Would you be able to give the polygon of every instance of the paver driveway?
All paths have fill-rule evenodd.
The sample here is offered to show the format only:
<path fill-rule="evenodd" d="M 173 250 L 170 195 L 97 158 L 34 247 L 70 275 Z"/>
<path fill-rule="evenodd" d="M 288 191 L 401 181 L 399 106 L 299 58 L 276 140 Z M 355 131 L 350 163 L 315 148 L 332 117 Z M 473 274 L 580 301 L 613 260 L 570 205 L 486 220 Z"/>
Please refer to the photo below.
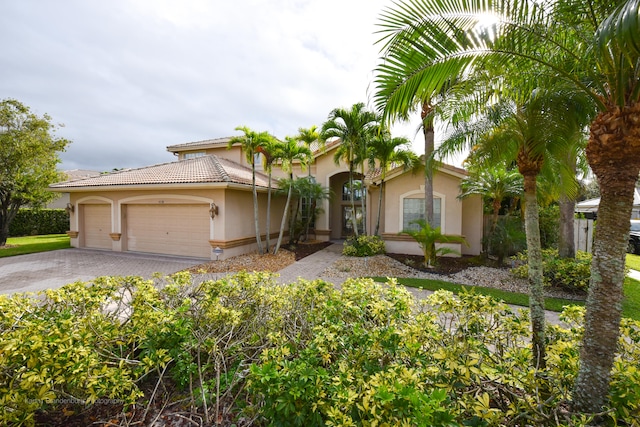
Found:
<path fill-rule="evenodd" d="M 170 274 L 207 261 L 206 259 L 176 257 L 151 254 L 123 253 L 95 250 L 71 248 L 47 252 L 0 258 L 0 293 L 7 293 L 33 291 L 55 288 L 77 281 L 88 281 L 101 276 L 126 276 L 133 275 L 149 278 L 155 273 Z"/>

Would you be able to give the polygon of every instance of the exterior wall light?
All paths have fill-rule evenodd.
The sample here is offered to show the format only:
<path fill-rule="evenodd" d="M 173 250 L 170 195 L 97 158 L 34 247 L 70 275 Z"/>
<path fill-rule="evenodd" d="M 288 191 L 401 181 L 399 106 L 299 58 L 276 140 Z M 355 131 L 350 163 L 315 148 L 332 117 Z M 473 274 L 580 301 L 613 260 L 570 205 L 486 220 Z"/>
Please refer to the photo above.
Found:
<path fill-rule="evenodd" d="M 65 210 L 67 213 L 69 215 L 74 212 L 75 208 L 73 204 L 71 203 L 67 203 Z"/>
<path fill-rule="evenodd" d="M 211 219 L 214 219 L 216 215 L 217 216 L 219 212 L 219 208 L 218 207 L 215 203 L 212 203 L 211 202 L 209 211 Z"/>

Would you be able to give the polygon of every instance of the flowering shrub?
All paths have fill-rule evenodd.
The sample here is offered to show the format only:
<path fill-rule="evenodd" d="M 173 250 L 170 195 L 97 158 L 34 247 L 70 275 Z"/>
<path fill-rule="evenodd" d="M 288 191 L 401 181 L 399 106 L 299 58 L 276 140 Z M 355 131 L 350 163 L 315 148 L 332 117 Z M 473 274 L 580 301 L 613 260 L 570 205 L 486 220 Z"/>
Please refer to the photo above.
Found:
<path fill-rule="evenodd" d="M 385 254 L 386 252 L 385 244 L 381 237 L 377 236 L 361 235 L 356 238 L 347 239 L 344 243 L 343 251 L 343 255 L 361 257 L 378 255 L 379 254 Z"/>

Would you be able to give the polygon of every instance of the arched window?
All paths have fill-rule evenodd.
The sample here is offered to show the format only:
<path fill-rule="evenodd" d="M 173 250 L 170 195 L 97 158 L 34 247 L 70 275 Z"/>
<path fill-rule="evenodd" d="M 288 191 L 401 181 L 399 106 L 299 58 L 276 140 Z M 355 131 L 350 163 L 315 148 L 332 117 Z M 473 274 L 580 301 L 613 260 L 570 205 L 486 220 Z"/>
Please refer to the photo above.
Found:
<path fill-rule="evenodd" d="M 418 229 L 417 225 L 412 223 L 412 221 L 425 218 L 425 201 L 424 197 L 407 197 L 403 199 L 402 208 L 402 230 Z M 434 209 L 434 227 L 442 227 L 441 215 L 442 199 L 439 197 L 434 197 L 433 201 Z"/>
<path fill-rule="evenodd" d="M 353 184 L 352 186 L 354 194 L 354 200 L 359 202 L 362 198 L 363 190 L 363 185 L 362 180 L 353 180 Z M 342 201 L 351 201 L 351 187 L 349 181 L 346 181 L 342 187 Z"/>

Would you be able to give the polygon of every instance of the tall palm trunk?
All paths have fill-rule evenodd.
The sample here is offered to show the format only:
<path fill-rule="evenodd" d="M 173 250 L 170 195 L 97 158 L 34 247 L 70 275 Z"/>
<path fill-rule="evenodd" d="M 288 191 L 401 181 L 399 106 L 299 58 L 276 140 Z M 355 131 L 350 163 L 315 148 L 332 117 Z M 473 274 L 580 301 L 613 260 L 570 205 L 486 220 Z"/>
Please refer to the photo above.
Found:
<path fill-rule="evenodd" d="M 377 221 L 376 220 L 375 235 L 377 236 L 379 235 L 379 231 L 380 223 L 382 208 L 382 202 L 384 195 L 385 183 L 384 178 L 384 174 L 382 175 L 380 186 L 380 192 L 378 204 Z"/>
<path fill-rule="evenodd" d="M 368 192 L 368 188 L 365 184 L 364 176 L 364 162 L 361 168 L 361 193 L 362 191 L 361 198 L 362 219 L 363 227 L 363 234 L 366 235 L 368 234 L 367 229 L 367 214 L 366 205 Z"/>
<path fill-rule="evenodd" d="M 526 209 L 525 210 L 525 226 L 527 247 L 529 291 L 530 295 L 530 315 L 532 327 L 533 361 L 535 367 L 539 369 L 545 369 L 545 320 L 541 242 L 540 238 L 538 206 L 536 198 L 536 177 L 527 175 L 524 179 Z"/>
<path fill-rule="evenodd" d="M 576 254 L 574 236 L 575 199 L 567 197 L 564 190 L 559 199 L 559 236 L 558 249 L 560 258 L 575 258 Z M 577 156 L 573 150 L 571 150 L 567 159 L 567 163 L 575 175 L 577 168 Z M 568 184 L 562 181 L 562 173 L 560 185 L 561 190 L 565 189 Z"/>
<path fill-rule="evenodd" d="M 610 377 L 620 332 L 621 306 L 623 295 L 622 288 L 624 277 L 625 259 L 635 185 L 640 169 L 640 103 L 637 102 L 623 109 L 616 108 L 599 114 L 593 122 L 587 150 L 588 161 L 600 184 L 601 196 L 598 212 L 598 225 L 595 232 L 590 284 L 586 307 L 585 325 L 580 358 L 580 366 L 574 389 L 574 406 L 577 411 L 595 413 L 600 411 L 608 394 Z"/>
<path fill-rule="evenodd" d="M 274 249 L 274 256 L 278 251 L 282 241 L 284 229 L 286 224 L 287 216 L 289 209 L 292 194 L 293 182 L 293 175 L 294 174 L 290 173 L 290 179 L 288 192 L 282 219 L 281 221 L 278 239 L 276 245 Z"/>
<path fill-rule="evenodd" d="M 354 232 L 354 236 L 357 238 L 359 234 L 358 231 L 358 227 L 356 211 L 355 206 L 354 189 L 353 170 L 353 164 L 354 163 L 350 162 L 349 169 L 349 174 L 350 196 L 350 200 L 352 212 L 352 216 L 351 218 Z"/>
<path fill-rule="evenodd" d="M 423 104 L 421 113 L 423 133 L 425 142 L 425 152 L 424 156 L 425 166 L 425 188 L 424 192 L 425 196 L 425 220 L 433 227 L 435 227 L 434 220 L 433 187 L 433 173 L 432 168 L 428 166 L 428 161 L 435 149 L 434 138 L 434 131 L 432 119 L 426 119 L 431 112 L 431 107 L 429 103 L 425 101 Z"/>
<path fill-rule="evenodd" d="M 525 227 L 527 246 L 530 315 L 532 331 L 533 361 L 533 366 L 543 370 L 546 366 L 545 341 L 545 322 L 542 257 L 537 196 L 537 176 L 542 166 L 542 159 L 532 159 L 523 147 L 518 154 L 518 168 L 524 179 L 525 217 Z"/>
<path fill-rule="evenodd" d="M 268 176 L 268 185 L 267 204 L 266 223 L 265 230 L 266 234 L 265 239 L 265 252 L 268 253 L 270 252 L 270 219 L 271 209 L 272 187 L 271 188 L 272 180 L 272 174 L 271 169 L 269 169 Z"/>
<path fill-rule="evenodd" d="M 258 251 L 261 256 L 264 253 L 259 229 L 259 214 L 258 203 L 256 182 L 255 167 L 255 162 L 252 165 L 252 185 L 253 193 L 254 215 L 254 221 Z"/>
<path fill-rule="evenodd" d="M 570 199 L 565 195 L 561 195 L 559 201 L 559 211 L 560 215 L 559 224 L 559 239 L 558 246 L 560 258 L 575 258 L 576 250 L 575 252 L 574 230 L 575 200 Z"/>

